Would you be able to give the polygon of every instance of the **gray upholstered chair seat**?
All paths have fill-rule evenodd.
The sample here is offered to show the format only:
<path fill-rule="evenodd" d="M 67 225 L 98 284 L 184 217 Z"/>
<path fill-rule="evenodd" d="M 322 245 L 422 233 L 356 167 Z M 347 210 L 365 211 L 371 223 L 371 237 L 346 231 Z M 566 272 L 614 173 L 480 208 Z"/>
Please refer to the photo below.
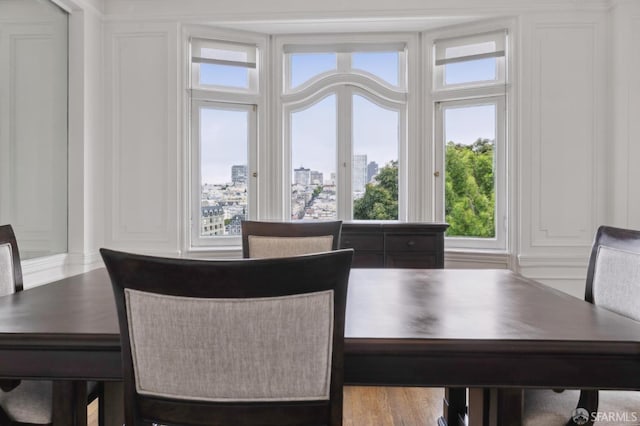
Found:
<path fill-rule="evenodd" d="M 580 392 L 576 390 L 566 390 L 560 393 L 545 389 L 539 390 L 526 390 L 525 397 L 524 415 L 523 422 L 524 426 L 564 426 L 571 417 L 579 398 Z M 640 393 L 633 391 L 600 391 L 598 410 L 603 420 L 608 414 L 613 422 L 599 421 L 595 425 L 620 425 L 620 420 L 613 420 L 615 415 L 624 416 L 632 421 L 633 415 L 640 416 Z"/>
<path fill-rule="evenodd" d="M 52 382 L 48 381 L 37 381 L 23 380 L 18 387 L 9 392 L 0 391 L 0 404 L 8 415 L 14 420 L 26 423 L 43 424 L 52 422 Z"/>

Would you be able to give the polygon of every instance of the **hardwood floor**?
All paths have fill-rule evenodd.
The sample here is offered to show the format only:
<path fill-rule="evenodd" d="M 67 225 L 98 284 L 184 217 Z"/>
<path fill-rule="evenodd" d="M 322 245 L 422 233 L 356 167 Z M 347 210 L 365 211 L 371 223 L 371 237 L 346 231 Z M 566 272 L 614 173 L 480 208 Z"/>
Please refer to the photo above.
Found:
<path fill-rule="evenodd" d="M 435 425 L 438 418 L 442 412 L 443 389 L 439 388 L 381 387 L 345 386 L 344 391 L 344 407 L 343 426 L 416 426 Z M 98 400 L 88 406 L 88 426 L 98 426 Z"/>
<path fill-rule="evenodd" d="M 345 386 L 344 391 L 344 403 L 343 426 L 416 426 L 435 425 L 438 417 L 441 416 L 444 392 L 442 388 L 385 387 L 384 387 Z"/>
<path fill-rule="evenodd" d="M 87 410 L 87 426 L 98 426 L 98 415 L 99 403 L 99 399 L 95 399 L 92 403 L 88 405 Z"/>

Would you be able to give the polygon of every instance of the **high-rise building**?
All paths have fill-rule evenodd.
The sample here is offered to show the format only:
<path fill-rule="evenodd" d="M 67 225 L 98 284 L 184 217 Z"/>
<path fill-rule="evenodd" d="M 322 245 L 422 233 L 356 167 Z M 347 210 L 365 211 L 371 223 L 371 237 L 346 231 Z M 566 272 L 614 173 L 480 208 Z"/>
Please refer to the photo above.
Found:
<path fill-rule="evenodd" d="M 379 167 L 377 163 L 378 162 L 372 161 L 367 165 L 367 182 L 371 182 L 373 178 L 373 177 L 377 175 L 379 171 Z"/>
<path fill-rule="evenodd" d="M 231 171 L 232 179 L 232 183 L 234 184 L 245 183 L 247 182 L 247 166 L 245 165 L 232 165 Z"/>
<path fill-rule="evenodd" d="M 368 181 L 367 176 L 367 154 L 354 154 L 352 158 L 352 192 L 365 192 L 365 186 Z"/>
<path fill-rule="evenodd" d="M 311 171 L 310 174 L 310 183 L 314 185 L 318 184 L 321 185 L 324 183 L 323 180 L 323 173 L 318 171 Z"/>
<path fill-rule="evenodd" d="M 294 184 L 302 185 L 304 186 L 308 186 L 311 182 L 310 178 L 311 176 L 311 170 L 302 166 L 300 168 L 294 169 Z"/>

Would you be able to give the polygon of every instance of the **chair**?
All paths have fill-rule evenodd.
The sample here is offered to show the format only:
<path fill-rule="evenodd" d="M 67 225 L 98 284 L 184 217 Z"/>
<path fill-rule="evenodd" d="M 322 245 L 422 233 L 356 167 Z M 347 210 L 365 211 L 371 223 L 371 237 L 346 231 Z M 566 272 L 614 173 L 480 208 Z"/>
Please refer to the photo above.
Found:
<path fill-rule="evenodd" d="M 51 425 L 52 421 L 52 382 L 48 381 L 18 380 L 10 379 L 0 379 L 0 426 L 18 426 Z M 17 242 L 11 225 L 1 225 L 0 230 L 0 297 L 23 290 L 23 279 Z M 89 389 L 90 401 L 92 401 L 100 395 L 101 387 L 94 382 Z M 99 416 L 100 425 L 103 424 L 102 412 Z"/>
<path fill-rule="evenodd" d="M 242 246 L 244 258 L 259 258 L 284 257 L 335 250 L 339 249 L 342 221 L 287 222 L 276 222 L 242 221 Z"/>
<path fill-rule="evenodd" d="M 586 282 L 585 300 L 598 306 L 635 320 L 640 321 L 640 231 L 601 226 L 596 234 L 589 261 Z M 524 409 L 524 424 L 528 426 L 546 426 L 571 424 L 593 425 L 593 418 L 587 414 L 597 411 L 601 413 L 618 413 L 622 416 L 627 415 L 631 422 L 633 414 L 637 415 L 640 410 L 640 393 L 632 391 L 604 391 L 592 390 L 555 392 L 550 390 L 527 390 L 525 394 Z M 586 422 L 582 419 L 573 420 L 572 416 L 580 413 L 586 414 L 588 418 Z"/>
<path fill-rule="evenodd" d="M 349 249 L 288 258 L 215 261 L 159 258 L 100 249 L 112 282 L 120 326 L 122 346 L 126 425 L 159 424 L 203 425 L 320 425 L 337 426 L 342 424 L 344 331 L 347 285 L 353 251 Z"/>

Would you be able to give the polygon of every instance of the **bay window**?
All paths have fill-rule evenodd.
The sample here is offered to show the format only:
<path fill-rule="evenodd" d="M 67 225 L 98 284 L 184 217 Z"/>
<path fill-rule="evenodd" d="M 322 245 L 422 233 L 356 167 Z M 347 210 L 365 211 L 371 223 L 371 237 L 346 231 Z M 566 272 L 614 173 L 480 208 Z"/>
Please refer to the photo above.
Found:
<path fill-rule="evenodd" d="M 190 36 L 190 83 L 188 87 L 190 131 L 189 160 L 191 234 L 190 247 L 223 245 L 239 247 L 240 220 L 247 218 L 255 220 L 381 220 L 449 222 L 445 247 L 469 250 L 486 249 L 507 251 L 507 191 L 509 92 L 508 70 L 509 46 L 506 32 L 494 23 L 462 29 L 416 33 L 281 35 L 268 38 L 264 35 L 240 33 L 227 37 Z"/>

